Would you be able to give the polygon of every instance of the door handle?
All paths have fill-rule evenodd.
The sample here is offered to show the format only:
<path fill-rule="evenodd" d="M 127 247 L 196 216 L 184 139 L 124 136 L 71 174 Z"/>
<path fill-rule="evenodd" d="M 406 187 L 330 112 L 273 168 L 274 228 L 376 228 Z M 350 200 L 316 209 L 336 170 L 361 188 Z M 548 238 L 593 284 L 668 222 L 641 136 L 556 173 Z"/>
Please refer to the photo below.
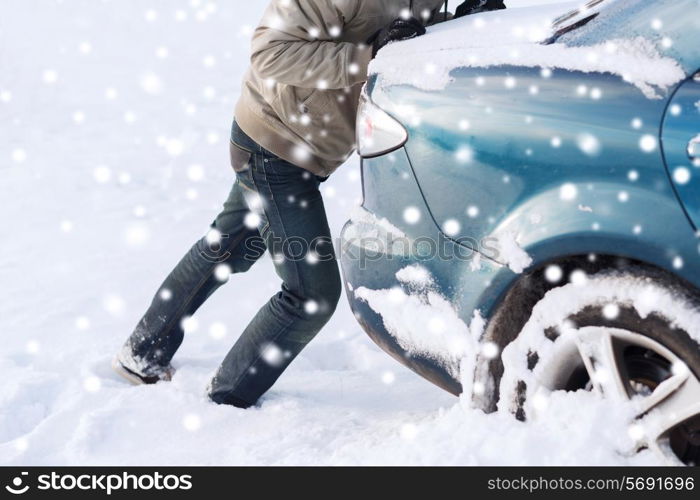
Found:
<path fill-rule="evenodd" d="M 687 149 L 687 154 L 690 159 L 696 166 L 700 165 L 700 133 L 698 135 L 691 139 L 688 144 Z"/>

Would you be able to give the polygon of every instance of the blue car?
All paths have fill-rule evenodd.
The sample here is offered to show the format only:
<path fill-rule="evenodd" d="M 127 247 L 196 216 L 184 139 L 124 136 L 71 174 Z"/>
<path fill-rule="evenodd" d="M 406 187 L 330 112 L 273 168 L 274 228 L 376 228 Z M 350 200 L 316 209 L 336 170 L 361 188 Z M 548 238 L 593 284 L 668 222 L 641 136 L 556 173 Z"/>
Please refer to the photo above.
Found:
<path fill-rule="evenodd" d="M 696 0 L 594 0 L 583 6 L 555 5 L 482 13 L 433 26 L 425 36 L 385 47 L 373 63 L 358 115 L 357 138 L 362 164 L 363 202 L 343 229 L 341 260 L 346 288 L 354 314 L 366 332 L 387 353 L 426 379 L 488 412 L 509 411 L 522 420 L 537 419 L 561 390 L 608 399 L 632 415 L 623 453 L 651 450 L 669 464 L 700 464 L 700 108 L 700 3 Z"/>

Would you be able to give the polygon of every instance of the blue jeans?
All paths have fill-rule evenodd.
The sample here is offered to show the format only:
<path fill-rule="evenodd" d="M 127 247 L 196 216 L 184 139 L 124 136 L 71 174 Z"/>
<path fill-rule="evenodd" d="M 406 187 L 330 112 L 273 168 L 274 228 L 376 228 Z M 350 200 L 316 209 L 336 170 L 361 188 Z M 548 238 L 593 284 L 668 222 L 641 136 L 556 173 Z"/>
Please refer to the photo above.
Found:
<path fill-rule="evenodd" d="M 272 154 L 246 135 L 234 121 L 231 139 L 231 161 L 236 173 L 236 180 L 222 211 L 212 224 L 209 234 L 196 243 L 167 277 L 126 344 L 145 372 L 157 373 L 167 367 L 184 338 L 182 320 L 195 312 L 214 291 L 226 281 L 229 273 L 245 272 L 267 251 L 271 252 L 277 273 L 282 280 L 281 289 L 262 307 L 224 359 L 210 385 L 210 398 L 217 403 L 245 407 L 253 405 L 273 384 L 291 362 L 329 320 L 335 309 L 341 293 L 341 283 L 319 184 L 324 180 Z"/>

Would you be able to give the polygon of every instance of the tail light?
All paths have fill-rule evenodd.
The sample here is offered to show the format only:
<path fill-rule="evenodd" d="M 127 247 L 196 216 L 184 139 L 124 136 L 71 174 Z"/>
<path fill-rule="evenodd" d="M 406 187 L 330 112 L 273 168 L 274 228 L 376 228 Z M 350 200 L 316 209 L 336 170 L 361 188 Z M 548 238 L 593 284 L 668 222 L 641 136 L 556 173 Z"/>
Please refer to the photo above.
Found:
<path fill-rule="evenodd" d="M 367 94 L 363 91 L 360 100 L 357 119 L 357 142 L 359 155 L 364 158 L 376 157 L 393 151 L 403 146 L 409 138 L 406 130 L 400 123 L 378 107 L 372 102 Z"/>

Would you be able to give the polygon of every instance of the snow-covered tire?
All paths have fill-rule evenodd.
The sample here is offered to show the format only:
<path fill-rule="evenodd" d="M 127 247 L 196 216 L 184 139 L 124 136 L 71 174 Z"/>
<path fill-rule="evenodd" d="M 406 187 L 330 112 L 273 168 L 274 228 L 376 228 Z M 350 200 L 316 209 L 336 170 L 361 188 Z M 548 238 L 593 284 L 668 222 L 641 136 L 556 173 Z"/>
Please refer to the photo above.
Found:
<path fill-rule="evenodd" d="M 502 347 L 502 372 L 495 382 L 500 390 L 491 392 L 498 398 L 498 409 L 512 412 L 520 420 L 535 418 L 552 391 L 590 390 L 602 397 L 633 405 L 635 416 L 629 426 L 635 426 L 635 450 L 649 448 L 659 454 L 666 463 L 700 464 L 700 299 L 683 284 L 661 272 L 632 268 L 600 272 L 576 283 L 571 282 L 552 288 L 535 304 L 525 325 L 515 339 Z"/>

